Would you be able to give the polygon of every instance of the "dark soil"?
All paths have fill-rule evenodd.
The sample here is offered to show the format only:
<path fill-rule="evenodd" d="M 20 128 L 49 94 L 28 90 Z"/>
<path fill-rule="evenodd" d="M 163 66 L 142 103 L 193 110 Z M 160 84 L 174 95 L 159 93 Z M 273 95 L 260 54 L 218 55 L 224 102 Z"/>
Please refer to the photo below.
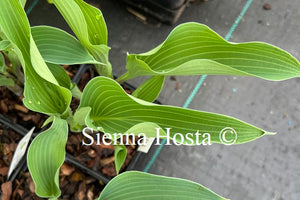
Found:
<path fill-rule="evenodd" d="M 47 118 L 45 115 L 28 110 L 23 104 L 22 100 L 23 96 L 18 97 L 14 95 L 11 91 L 6 88 L 2 87 L 0 87 L 0 113 L 4 115 L 10 119 L 13 123 L 17 123 L 28 129 L 30 129 L 34 126 L 35 126 L 39 129 Z"/>

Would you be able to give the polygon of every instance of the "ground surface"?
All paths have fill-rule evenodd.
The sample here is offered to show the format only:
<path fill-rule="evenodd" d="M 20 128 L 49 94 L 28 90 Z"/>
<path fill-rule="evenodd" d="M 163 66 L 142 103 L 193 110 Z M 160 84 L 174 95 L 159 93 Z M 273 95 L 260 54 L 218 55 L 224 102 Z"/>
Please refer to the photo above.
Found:
<path fill-rule="evenodd" d="M 269 82 L 253 78 L 222 76 L 209 76 L 189 107 L 195 109 L 230 115 L 248 122 L 264 129 L 277 132 L 276 136 L 266 136 L 255 141 L 243 145 L 233 146 L 213 145 L 209 147 L 187 147 L 165 146 L 150 171 L 152 173 L 189 179 L 202 184 L 219 194 L 233 200 L 300 200 L 300 98 L 300 78 L 279 82 Z M 300 60 L 300 13 L 298 0 L 281 1 L 277 0 L 254 0 L 230 40 L 231 42 L 262 41 L 274 44 L 290 52 Z M 174 26 L 158 24 L 145 24 L 132 15 L 116 0 L 102 0 L 98 2 L 102 8 L 109 32 L 109 44 L 112 48 L 110 56 L 115 71 L 119 76 L 124 70 L 126 52 L 139 53 L 149 50 L 162 42 Z M 197 2 L 187 8 L 177 24 L 192 21 L 203 23 L 211 27 L 223 37 L 227 33 L 247 1 L 243 0 L 229 0 L 223 1 L 211 0 L 207 2 Z M 168 80 L 159 99 L 164 104 L 182 106 L 200 77 L 177 77 L 177 81 Z M 53 8 L 40 2 L 30 16 L 32 25 L 47 23 L 53 25 L 65 27 L 59 20 L 54 18 L 56 14 Z M 263 10 L 264 3 L 271 3 L 272 10 Z M 141 78 L 131 81 L 135 85 L 140 84 Z M 141 166 L 146 164 L 141 161 Z M 148 156 L 152 156 L 153 150 Z"/>

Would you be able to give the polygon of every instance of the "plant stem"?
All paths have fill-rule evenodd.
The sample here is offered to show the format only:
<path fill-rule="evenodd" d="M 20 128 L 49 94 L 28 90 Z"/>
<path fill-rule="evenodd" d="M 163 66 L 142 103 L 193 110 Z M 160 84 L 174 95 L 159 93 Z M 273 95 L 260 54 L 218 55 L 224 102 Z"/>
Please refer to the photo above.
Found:
<path fill-rule="evenodd" d="M 72 89 L 71 90 L 72 96 L 80 100 L 82 95 L 82 93 L 76 84 L 74 84 Z"/>
<path fill-rule="evenodd" d="M 107 76 L 105 77 L 113 78 L 112 71 L 112 67 L 108 59 L 108 56 L 105 55 L 108 55 L 106 51 L 108 51 L 109 50 L 104 47 L 108 47 L 105 45 L 101 45 L 96 47 L 95 46 L 91 46 L 87 47 L 87 48 L 89 52 L 94 58 L 96 60 L 103 63 L 104 64 L 95 64 L 97 71 L 101 76 Z"/>
<path fill-rule="evenodd" d="M 5 86 L 16 95 L 19 97 L 20 96 L 23 94 L 23 88 L 21 87 L 17 84 L 13 85 L 15 86 Z"/>
<path fill-rule="evenodd" d="M 111 63 L 109 63 L 105 65 L 95 64 L 95 67 L 97 71 L 100 75 L 105 76 L 110 78 L 114 77 L 112 75 L 112 68 L 110 64 Z"/>
<path fill-rule="evenodd" d="M 21 65 L 13 65 L 12 68 L 12 72 L 20 83 L 24 84 L 24 74 L 21 69 L 22 69 Z"/>
<path fill-rule="evenodd" d="M 127 72 L 115 80 L 118 81 L 116 82 L 120 83 L 124 82 L 130 79 L 129 73 Z"/>

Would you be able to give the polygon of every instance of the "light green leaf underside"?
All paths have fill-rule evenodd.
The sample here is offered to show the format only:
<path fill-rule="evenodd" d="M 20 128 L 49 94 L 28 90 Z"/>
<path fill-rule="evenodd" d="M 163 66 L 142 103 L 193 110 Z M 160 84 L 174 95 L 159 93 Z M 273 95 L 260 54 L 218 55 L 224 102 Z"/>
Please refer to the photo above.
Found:
<path fill-rule="evenodd" d="M 132 133 L 138 136 L 140 135 L 138 134 L 144 133 L 145 130 L 147 134 L 145 135 L 148 137 L 154 137 L 155 139 L 157 132 L 157 128 L 159 129 L 160 127 L 160 135 L 162 136 L 166 136 L 166 134 L 165 132 L 161 127 L 154 123 L 150 122 L 145 122 L 137 124 L 136 124 L 126 131 L 126 133 L 130 134 Z"/>
<path fill-rule="evenodd" d="M 78 109 L 80 108 L 77 109 L 73 117 L 69 119 L 68 123 L 70 126 L 71 131 L 76 132 L 81 132 L 85 126 L 85 116 L 87 116 L 91 109 L 88 107 L 81 107 L 83 108 Z M 97 127 L 94 127 L 95 130 L 97 130 Z M 91 128 L 94 128 L 92 127 L 88 126 Z"/>
<path fill-rule="evenodd" d="M 119 172 L 122 166 L 125 161 L 127 154 L 127 150 L 125 146 L 123 145 L 114 145 L 114 149 L 115 165 L 115 167 L 118 175 L 119 173 Z"/>
<path fill-rule="evenodd" d="M 7 40 L 4 40 L 0 41 L 0 51 L 2 51 L 6 49 L 10 44 L 11 43 Z"/>
<path fill-rule="evenodd" d="M 62 30 L 53 27 L 45 26 L 37 26 L 31 28 L 32 35 L 35 42 L 42 56 L 46 61 L 50 63 L 61 64 L 70 64 L 93 63 L 97 63 L 84 47 L 83 47 L 79 41 L 69 34 Z"/>
<path fill-rule="evenodd" d="M 42 128 L 49 124 L 49 123 L 53 122 L 54 118 L 54 116 L 49 116 L 44 122 L 42 126 Z"/>
<path fill-rule="evenodd" d="M 22 7 L 24 8 L 27 1 L 28 0 L 20 0 Z"/>
<path fill-rule="evenodd" d="M 91 110 L 86 117 L 86 124 L 90 127 L 103 127 L 104 131 L 110 133 L 126 133 L 127 130 L 137 124 L 145 122 L 152 122 L 163 128 L 171 128 L 171 136 L 178 132 L 183 134 L 190 133 L 195 133 L 198 129 L 200 133 L 209 133 L 211 136 L 211 142 L 216 143 L 220 143 L 219 132 L 226 127 L 230 127 L 236 130 L 238 137 L 235 144 L 247 142 L 260 137 L 265 134 L 265 131 L 234 118 L 222 115 L 170 106 L 166 106 L 158 105 L 147 102 L 141 100 L 137 100 L 125 93 L 118 83 L 111 79 L 104 77 L 96 77 L 90 81 L 84 90 L 79 108 L 90 107 Z M 141 132 L 147 134 L 147 130 L 141 128 Z M 192 140 L 196 141 L 195 136 Z"/>
<path fill-rule="evenodd" d="M 171 200 L 226 200 L 226 199 L 216 194 L 210 190 L 197 183 L 183 179 L 173 178 L 149 174 L 147 173 L 134 171 L 130 171 L 121 174 L 109 182 L 102 192 L 98 200 L 141 200 L 139 199 L 148 200 L 158 199 Z"/>
<path fill-rule="evenodd" d="M 108 56 L 109 48 L 107 45 L 107 31 L 105 22 L 101 11 L 94 7 L 88 4 L 81 0 L 72 0 L 68 1 L 60 0 L 52 0 L 74 33 L 81 43 L 95 59 L 104 64 L 97 64 L 96 67 L 100 75 L 112 77 L 112 72 L 111 65 L 108 60 Z"/>
<path fill-rule="evenodd" d="M 100 10 L 81 0 L 73 0 L 77 3 L 81 10 L 85 18 L 88 30 L 89 38 L 90 43 L 94 45 L 98 45 L 102 44 L 106 45 L 107 43 L 107 33 L 106 24 L 103 16 Z"/>
<path fill-rule="evenodd" d="M 128 78 L 131 78 L 142 75 L 200 75 L 204 74 L 213 75 L 227 75 L 254 76 L 269 80 L 282 80 L 300 76 L 300 65 L 298 61 L 288 53 L 274 46 L 265 43 L 257 42 L 241 43 L 239 44 L 227 42 L 211 29 L 204 25 L 196 23 L 185 23 L 175 28 L 164 42 L 156 48 L 146 53 L 137 55 L 135 54 L 128 55 L 127 62 Z"/>
<path fill-rule="evenodd" d="M 81 0 L 71 0 L 67 1 L 59 0 L 53 0 L 53 2 L 67 22 L 77 37 L 81 42 L 84 46 L 88 46 L 92 44 L 94 45 L 107 44 L 107 32 L 105 22 L 103 17 L 101 11 L 84 2 Z"/>
<path fill-rule="evenodd" d="M 146 101 L 153 102 L 158 96 L 163 86 L 165 78 L 164 76 L 154 76 L 152 77 L 146 81 L 135 90 L 132 94 L 132 96 L 133 96 Z"/>
<path fill-rule="evenodd" d="M 97 60 L 105 64 L 96 64 L 95 66 L 97 70 L 97 71 L 100 75 L 105 76 L 112 78 L 112 67 L 109 61 L 108 55 L 109 53 L 110 48 L 108 46 L 104 45 L 91 45 L 93 46 L 89 46 L 88 51 L 89 49 L 90 54 Z"/>
<path fill-rule="evenodd" d="M 31 62 L 32 66 L 35 71 L 40 77 L 53 84 L 58 85 L 58 83 L 53 74 L 52 74 L 50 70 L 43 59 L 32 37 L 32 35 L 30 35 L 30 54 Z"/>
<path fill-rule="evenodd" d="M 71 86 L 71 90 L 72 96 L 80 100 L 81 98 L 82 92 L 81 91 L 76 84 L 77 83 L 72 83 Z"/>
<path fill-rule="evenodd" d="M 67 110 L 71 100 L 71 92 L 65 88 L 58 85 L 58 83 L 48 67 L 42 58 L 31 36 L 29 24 L 27 17 L 23 9 L 18 0 L 1 0 L 0 3 L 1 10 L 0 15 L 0 26 L 7 38 L 13 45 L 16 53 L 22 64 L 24 70 L 25 76 L 24 104 L 31 110 L 51 115 L 62 114 Z"/>
<path fill-rule="evenodd" d="M 27 157 L 28 167 L 31 175 L 34 181 L 36 190 L 36 194 L 41 197 L 55 198 L 59 197 L 61 193 L 59 187 L 59 170 L 64 161 L 65 157 L 65 147 L 67 139 L 68 131 L 68 126 L 66 121 L 62 119 L 55 117 L 52 126 L 47 130 L 39 134 L 33 141 L 29 148 Z"/>

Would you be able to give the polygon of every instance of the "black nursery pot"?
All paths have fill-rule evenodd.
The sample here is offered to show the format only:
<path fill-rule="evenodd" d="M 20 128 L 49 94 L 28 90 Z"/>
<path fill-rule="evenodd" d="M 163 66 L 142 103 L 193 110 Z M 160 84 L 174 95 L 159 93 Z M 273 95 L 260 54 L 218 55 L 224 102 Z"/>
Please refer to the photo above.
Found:
<path fill-rule="evenodd" d="M 145 14 L 153 17 L 164 23 L 170 24 L 174 24 L 177 21 L 184 10 L 189 0 L 123 0 L 128 6 Z"/>

